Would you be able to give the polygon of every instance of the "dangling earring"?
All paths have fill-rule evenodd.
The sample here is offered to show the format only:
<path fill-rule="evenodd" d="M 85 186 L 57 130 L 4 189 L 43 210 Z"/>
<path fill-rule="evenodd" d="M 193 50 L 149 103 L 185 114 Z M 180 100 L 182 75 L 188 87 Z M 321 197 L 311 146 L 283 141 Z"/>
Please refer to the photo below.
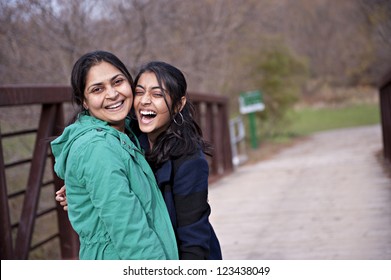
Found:
<path fill-rule="evenodd" d="M 174 123 L 178 125 L 179 126 L 183 125 L 184 121 L 184 118 L 182 114 L 181 113 L 180 111 L 173 119 Z M 181 118 L 180 122 L 178 123 L 176 119 L 176 117 L 178 114 Z"/>

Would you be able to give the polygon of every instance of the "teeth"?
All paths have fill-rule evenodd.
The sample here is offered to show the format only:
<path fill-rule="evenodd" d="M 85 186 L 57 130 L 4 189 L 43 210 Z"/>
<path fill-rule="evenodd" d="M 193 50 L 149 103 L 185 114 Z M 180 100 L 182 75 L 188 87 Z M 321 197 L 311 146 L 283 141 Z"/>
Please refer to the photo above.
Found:
<path fill-rule="evenodd" d="M 113 109 L 117 108 L 122 105 L 122 101 L 117 103 L 106 107 L 108 109 Z"/>
<path fill-rule="evenodd" d="M 145 115 L 154 116 L 157 114 L 155 112 L 151 111 L 140 111 L 140 114 Z"/>

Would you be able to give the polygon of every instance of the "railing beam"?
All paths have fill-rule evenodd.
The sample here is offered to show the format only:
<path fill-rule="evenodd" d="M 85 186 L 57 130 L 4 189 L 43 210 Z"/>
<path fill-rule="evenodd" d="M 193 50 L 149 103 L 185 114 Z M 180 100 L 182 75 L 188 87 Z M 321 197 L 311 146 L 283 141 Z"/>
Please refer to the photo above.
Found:
<path fill-rule="evenodd" d="M 60 239 L 63 242 L 60 242 L 62 259 L 74 259 L 78 258 L 79 252 L 79 240 L 78 236 L 72 227 L 69 221 L 68 217 L 67 212 L 63 210 L 62 206 L 58 203 L 56 203 L 57 211 L 57 217 Z M 59 104 L 56 111 L 56 121 L 53 133 L 53 135 L 58 135 L 61 133 L 64 126 L 64 118 L 63 105 Z M 60 189 L 64 184 L 63 180 L 60 179 L 53 170 L 54 186 L 54 192 Z M 52 166 L 54 166 L 55 162 L 54 156 L 51 153 Z"/>
<path fill-rule="evenodd" d="M 15 245 L 15 254 L 17 259 L 27 259 L 30 249 L 35 220 L 40 194 L 41 187 L 45 166 L 49 144 L 49 137 L 53 135 L 54 124 L 56 115 L 56 105 L 43 105 L 37 135 L 30 171 L 25 195 L 23 205 L 22 212 Z"/>
<path fill-rule="evenodd" d="M 380 88 L 380 109 L 382 129 L 383 149 L 383 153 L 384 157 L 388 163 L 391 163 L 391 74 L 387 77 L 389 78 Z"/>
<path fill-rule="evenodd" d="M 5 176 L 5 167 L 3 155 L 2 144 L 2 137 L 0 132 L 0 212 L 1 210 L 0 217 L 0 259 L 13 259 L 13 246 L 12 231 L 9 210 L 8 195 Z"/>

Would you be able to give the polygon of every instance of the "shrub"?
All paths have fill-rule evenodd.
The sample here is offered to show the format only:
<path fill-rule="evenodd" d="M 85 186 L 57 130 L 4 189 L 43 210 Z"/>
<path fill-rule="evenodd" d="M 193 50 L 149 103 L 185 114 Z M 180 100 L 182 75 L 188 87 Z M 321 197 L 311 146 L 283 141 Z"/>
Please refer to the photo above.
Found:
<path fill-rule="evenodd" d="M 265 110 L 257 113 L 257 118 L 260 122 L 259 124 L 260 130 L 257 132 L 263 137 L 272 137 L 284 130 L 288 123 L 287 112 L 295 104 L 299 97 L 301 89 L 308 75 L 308 69 L 306 61 L 300 58 L 283 45 L 279 44 L 270 47 L 260 53 L 255 61 L 253 74 L 254 85 L 263 92 L 265 106 Z"/>

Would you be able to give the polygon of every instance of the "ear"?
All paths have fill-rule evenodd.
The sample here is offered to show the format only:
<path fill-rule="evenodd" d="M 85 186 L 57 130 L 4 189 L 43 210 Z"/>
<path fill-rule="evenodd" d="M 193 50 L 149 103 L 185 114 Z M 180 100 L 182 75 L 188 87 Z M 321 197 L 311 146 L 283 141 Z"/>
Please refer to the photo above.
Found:
<path fill-rule="evenodd" d="M 84 99 L 83 104 L 83 106 L 85 110 L 88 110 L 88 106 L 85 101 Z"/>
<path fill-rule="evenodd" d="M 178 112 L 181 112 L 184 107 L 186 104 L 187 99 L 186 98 L 184 95 L 181 99 L 181 104 L 179 109 Z"/>

